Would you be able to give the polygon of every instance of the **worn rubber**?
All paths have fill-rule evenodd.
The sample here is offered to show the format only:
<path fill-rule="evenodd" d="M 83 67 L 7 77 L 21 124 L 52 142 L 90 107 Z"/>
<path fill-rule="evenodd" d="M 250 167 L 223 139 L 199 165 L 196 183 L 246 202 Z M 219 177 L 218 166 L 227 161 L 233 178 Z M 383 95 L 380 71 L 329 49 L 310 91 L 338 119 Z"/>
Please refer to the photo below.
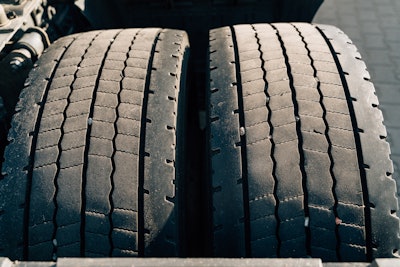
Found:
<path fill-rule="evenodd" d="M 181 154 L 183 147 L 184 117 L 181 113 L 184 106 L 185 81 L 188 52 L 188 41 L 185 31 L 154 29 L 117 30 L 96 31 L 69 36 L 54 43 L 42 57 L 32 72 L 22 93 L 12 122 L 0 186 L 0 255 L 19 260 L 54 260 L 59 257 L 150 256 L 179 256 L 183 245 L 180 241 L 182 233 L 178 191 L 182 193 L 181 184 L 184 158 Z"/>
<path fill-rule="evenodd" d="M 396 215 L 397 206 L 395 182 L 392 178 L 393 169 L 382 116 L 374 89 L 365 66 L 358 52 L 347 36 L 335 27 L 319 25 L 278 23 L 268 24 L 243 25 L 216 29 L 210 32 L 210 136 L 209 142 L 211 163 L 212 231 L 213 255 L 220 257 L 310 257 L 321 258 L 325 261 L 364 261 L 379 257 L 394 257 L 399 247 L 399 221 Z"/>

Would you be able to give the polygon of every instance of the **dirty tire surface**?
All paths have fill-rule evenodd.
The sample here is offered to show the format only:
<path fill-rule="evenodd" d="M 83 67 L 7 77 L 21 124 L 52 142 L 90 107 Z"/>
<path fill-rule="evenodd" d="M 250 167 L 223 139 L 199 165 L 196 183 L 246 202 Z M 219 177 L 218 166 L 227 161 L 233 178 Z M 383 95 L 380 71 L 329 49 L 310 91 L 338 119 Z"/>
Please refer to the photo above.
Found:
<path fill-rule="evenodd" d="M 395 183 L 392 178 L 393 166 L 389 157 L 390 151 L 386 138 L 386 132 L 373 85 L 369 80 L 369 75 L 359 53 L 346 35 L 335 27 L 321 25 L 277 23 L 267 24 L 244 25 L 215 29 L 210 32 L 210 149 L 213 240 L 213 255 L 220 257 L 308 257 L 321 258 L 325 261 L 364 261 L 379 257 L 393 257 L 399 246 L 399 221 L 396 216 L 397 202 L 395 195 Z"/>
<path fill-rule="evenodd" d="M 188 40 L 185 32 L 173 30 L 149 29 L 95 31 L 71 36 L 59 40 L 44 54 L 31 74 L 22 93 L 12 122 L 0 186 L 0 255 L 13 259 L 38 260 L 54 260 L 58 257 L 137 256 L 179 256 L 182 245 L 179 241 L 180 217 L 177 191 L 180 184 L 178 178 L 181 166 L 175 160 L 183 149 L 177 137 L 184 126 L 182 119 L 178 114 L 184 102 L 180 102 L 184 89 L 188 51 Z"/>

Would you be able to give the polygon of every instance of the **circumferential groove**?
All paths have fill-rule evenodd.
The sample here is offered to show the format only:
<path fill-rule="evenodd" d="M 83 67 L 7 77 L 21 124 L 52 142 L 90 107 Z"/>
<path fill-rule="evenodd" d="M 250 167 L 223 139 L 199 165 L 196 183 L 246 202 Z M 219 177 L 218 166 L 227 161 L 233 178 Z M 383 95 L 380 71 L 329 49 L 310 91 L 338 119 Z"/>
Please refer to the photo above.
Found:
<path fill-rule="evenodd" d="M 139 256 L 143 257 L 145 250 L 145 236 L 146 232 L 144 220 L 144 194 L 150 194 L 149 190 L 144 188 L 145 170 L 144 165 L 146 157 L 150 157 L 150 153 L 145 151 L 146 135 L 147 113 L 148 102 L 149 98 L 149 94 L 154 94 L 154 91 L 150 89 L 151 80 L 151 76 L 152 72 L 157 70 L 153 65 L 154 56 L 156 49 L 157 44 L 160 40 L 161 30 L 159 30 L 155 36 L 153 42 L 149 58 L 145 83 L 143 95 L 143 102 L 141 114 L 142 117 L 140 125 L 140 132 L 139 155 L 139 165 L 138 198 L 138 214 L 143 216 L 138 216 L 138 251 Z"/>
<path fill-rule="evenodd" d="M 35 154 L 38 138 L 38 134 L 32 134 L 32 143 L 30 153 L 29 167 L 27 175 L 28 179 L 26 205 L 27 207 L 24 211 L 24 229 L 23 256 L 26 261 L 29 259 L 29 233 L 30 203 L 30 196 L 32 189 L 32 184 L 34 164 Z M 50 79 L 46 79 L 47 83 L 43 96 L 42 100 L 39 102 L 45 103 L 51 86 L 51 82 L 48 82 L 53 79 L 58 68 L 61 60 L 75 40 L 74 38 L 68 45 L 64 46 L 64 50 L 60 57 L 60 60 L 56 61 L 56 64 L 49 78 Z M 39 132 L 41 121 L 43 114 L 45 105 L 39 105 L 39 110 L 34 132 L 35 133 Z M 53 219 L 55 227 L 53 228 L 57 229 L 57 225 L 55 219 L 57 210 L 56 195 L 58 191 L 58 187 L 56 183 L 56 178 L 54 181 L 55 190 L 55 194 L 53 200 L 55 206 L 55 210 L 53 215 Z M 53 235 L 54 237 L 56 229 L 54 230 Z M 53 247 L 53 251 L 57 248 Z"/>
<path fill-rule="evenodd" d="M 86 145 L 84 151 L 84 160 L 82 174 L 82 193 L 81 197 L 82 201 L 81 212 L 81 226 L 80 224 L 81 244 L 80 248 L 81 250 L 81 257 L 85 256 L 86 243 L 85 238 L 86 240 L 86 229 L 85 231 L 86 223 L 86 190 L 85 190 L 87 182 L 88 163 L 89 159 L 89 150 L 90 146 L 92 125 L 88 123 L 86 134 Z M 105 64 L 110 50 L 112 46 L 113 42 L 111 39 L 108 46 L 101 63 L 93 91 L 92 96 L 88 118 L 93 118 L 96 100 L 97 91 L 99 87 L 100 81 Z M 123 31 L 121 30 L 117 32 L 113 38 L 113 40 Z"/>
<path fill-rule="evenodd" d="M 337 182 L 336 177 L 334 171 L 334 161 L 332 151 L 333 148 L 331 139 L 329 135 L 329 129 L 330 129 L 327 117 L 327 110 L 324 101 L 324 96 L 321 87 L 321 83 L 318 78 L 317 86 L 317 90 L 320 97 L 320 101 L 321 107 L 323 111 L 322 117 L 325 127 L 325 133 L 319 133 L 324 135 L 327 141 L 328 145 L 328 155 L 330 162 L 329 172 L 332 179 L 332 193 L 334 200 L 334 205 L 332 209 L 334 214 L 335 218 L 339 218 L 338 211 L 338 202 L 339 204 L 338 197 L 336 192 Z M 295 26 L 294 26 L 298 32 L 301 37 L 306 49 L 307 49 L 308 55 L 311 62 L 311 66 L 314 72 L 314 77 L 318 77 L 318 71 L 315 65 L 315 61 L 312 55 L 311 56 L 311 51 L 303 35 L 299 29 Z M 338 261 L 341 261 L 340 246 L 340 242 L 339 224 L 336 224 L 335 228 L 336 242 L 336 254 Z"/>
<path fill-rule="evenodd" d="M 245 236 L 245 253 L 246 257 L 251 257 L 250 234 L 250 216 L 249 195 L 248 178 L 247 155 L 247 150 L 246 146 L 247 142 L 246 134 L 240 134 L 240 139 L 242 174 L 241 181 L 243 193 L 244 222 Z M 236 87 L 237 91 L 238 100 L 239 118 L 239 127 L 238 131 L 240 132 L 240 129 L 245 127 L 245 120 L 243 102 L 243 92 L 241 76 L 241 69 L 240 64 L 238 44 L 234 27 L 230 27 L 232 35 L 232 39 L 234 51 L 235 61 L 238 64 L 235 64 L 236 77 L 236 81 L 231 83 L 231 85 Z"/>
<path fill-rule="evenodd" d="M 276 255 L 279 257 L 280 255 L 280 251 L 282 242 L 280 236 L 280 226 L 281 220 L 279 214 L 280 201 L 277 193 L 278 187 L 278 179 L 276 173 L 277 164 L 276 159 L 274 155 L 276 145 L 274 139 L 272 138 L 269 138 L 271 145 L 270 157 L 273 163 L 272 176 L 274 180 L 273 196 L 275 201 L 275 207 L 274 214 L 276 222 L 276 228 L 275 233 L 277 241 Z M 260 38 L 257 31 L 252 24 L 252 28 L 255 34 L 255 37 L 257 41 L 259 54 L 260 54 L 261 66 L 263 73 L 263 79 L 265 84 L 264 88 L 264 92 L 267 100 L 265 104 L 268 111 L 267 121 L 270 129 L 269 136 L 273 138 L 274 127 L 271 120 L 272 116 L 272 110 L 270 106 L 270 101 L 271 97 L 268 91 L 268 87 L 267 72 L 265 64 L 266 64 L 264 57 L 264 53 L 262 49 Z"/>
<path fill-rule="evenodd" d="M 281 45 L 283 55 L 285 59 L 285 63 L 287 68 L 287 74 L 289 78 L 289 82 L 292 95 L 292 99 L 294 111 L 294 116 L 296 119 L 296 129 L 298 140 L 298 149 L 300 157 L 300 169 L 302 176 L 302 185 L 304 197 L 304 217 L 309 218 L 310 216 L 308 202 L 307 176 L 305 169 L 305 160 L 303 146 L 303 137 L 301 131 L 301 122 L 299 113 L 299 109 L 297 101 L 297 96 L 296 89 L 294 85 L 294 78 L 293 78 L 291 65 L 289 60 L 289 56 L 283 39 L 281 34 L 276 26 L 272 24 L 272 27 L 276 30 L 276 34 Z M 311 235 L 309 227 L 305 227 L 306 243 L 306 251 L 307 255 L 311 256 Z"/>
<path fill-rule="evenodd" d="M 354 114 L 356 114 L 354 108 L 352 101 L 349 100 L 351 96 L 350 89 L 345 76 L 343 73 L 343 69 L 338 57 L 340 54 L 336 52 L 332 44 L 329 39 L 321 28 L 317 27 L 317 29 L 325 40 L 330 50 L 336 64 L 339 73 L 346 97 L 348 104 L 349 112 L 352 124 L 354 131 L 353 130 L 357 151 L 357 155 L 363 194 L 363 203 L 370 203 L 369 198 L 369 194 L 367 184 L 366 170 L 362 167 L 364 162 L 360 137 L 360 133 L 364 133 L 364 131 L 358 127 L 357 121 Z M 366 234 L 365 238 L 366 244 L 366 260 L 371 262 L 372 258 L 373 248 L 372 236 L 371 213 L 370 209 L 371 205 L 365 205 L 364 209 L 365 219 L 365 229 Z"/>
<path fill-rule="evenodd" d="M 110 176 L 111 188 L 109 195 L 110 209 L 109 221 L 110 225 L 110 229 L 108 234 L 108 238 L 110 242 L 110 247 L 109 256 L 111 257 L 115 248 L 113 237 L 114 225 L 113 217 L 112 215 L 115 209 L 113 198 L 113 194 L 115 189 L 115 179 L 116 165 L 115 158 L 117 150 L 118 120 L 120 118 L 120 114 L 119 109 L 122 102 L 121 99 L 121 94 L 123 86 L 123 82 L 126 75 L 125 71 L 128 66 L 128 61 L 130 57 L 130 53 L 135 42 L 141 30 L 138 30 L 131 40 L 131 45 L 126 53 L 126 57 L 124 63 L 124 68 L 122 71 L 122 78 L 119 83 L 119 90 L 117 94 L 118 103 L 115 109 L 116 115 L 116 119 L 114 123 L 114 135 L 112 140 L 113 152 L 111 156 L 112 171 Z"/>

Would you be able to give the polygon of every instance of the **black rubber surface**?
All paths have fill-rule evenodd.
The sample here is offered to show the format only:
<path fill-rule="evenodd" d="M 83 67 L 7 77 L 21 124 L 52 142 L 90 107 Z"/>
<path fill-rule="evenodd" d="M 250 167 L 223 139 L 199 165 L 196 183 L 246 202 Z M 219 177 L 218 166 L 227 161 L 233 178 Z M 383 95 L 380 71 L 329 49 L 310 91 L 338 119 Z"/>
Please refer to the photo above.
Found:
<path fill-rule="evenodd" d="M 213 255 L 220 257 L 311 257 L 321 258 L 325 261 L 363 261 L 378 257 L 393 257 L 399 247 L 399 221 L 396 216 L 397 204 L 395 193 L 395 183 L 391 176 L 393 169 L 382 116 L 374 90 L 364 63 L 347 36 L 334 27 L 318 25 L 280 23 L 247 25 L 220 28 L 210 31 L 210 141 L 213 241 Z"/>
<path fill-rule="evenodd" d="M 188 40 L 185 32 L 174 30 L 155 29 L 118 30 L 96 31 L 69 36 L 56 42 L 42 57 L 28 79 L 26 88 L 22 91 L 9 135 L 10 143 L 6 149 L 0 188 L 0 254 L 14 259 L 51 260 L 58 257 L 137 256 L 179 256 L 184 243 L 180 242 L 182 231 L 178 192 L 182 194 L 181 183 L 184 167 L 183 145 L 184 121 L 183 114 L 186 68 L 188 53 Z"/>

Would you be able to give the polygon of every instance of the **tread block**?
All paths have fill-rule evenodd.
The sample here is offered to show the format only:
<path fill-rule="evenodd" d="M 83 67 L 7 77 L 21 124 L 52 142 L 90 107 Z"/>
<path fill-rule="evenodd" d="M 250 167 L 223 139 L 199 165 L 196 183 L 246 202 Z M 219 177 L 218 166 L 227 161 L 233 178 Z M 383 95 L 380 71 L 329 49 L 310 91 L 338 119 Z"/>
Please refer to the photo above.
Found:
<path fill-rule="evenodd" d="M 52 237 L 55 227 L 53 222 L 45 222 L 43 223 L 34 225 L 29 227 L 29 245 L 31 246 L 47 242 L 51 242 Z"/>
<path fill-rule="evenodd" d="M 64 129 L 64 134 L 81 130 L 86 130 L 88 126 L 88 115 L 86 114 L 82 115 L 72 117 L 68 117 L 65 121 L 63 129 Z"/>
<path fill-rule="evenodd" d="M 57 78 L 54 78 L 51 82 L 49 93 L 51 95 L 52 93 L 50 92 L 57 89 L 66 88 L 70 88 L 70 86 L 74 83 L 75 79 L 73 75 L 69 75 L 71 76 L 65 76 Z"/>
<path fill-rule="evenodd" d="M 260 92 L 258 93 L 257 93 L 243 97 L 243 101 L 244 111 L 248 111 L 262 107 L 264 107 L 266 104 L 266 98 L 264 92 Z"/>
<path fill-rule="evenodd" d="M 268 114 L 269 113 L 267 109 L 268 108 L 259 108 L 261 109 L 256 109 L 248 111 L 246 111 L 244 115 L 247 129 L 248 128 L 250 128 L 261 123 L 267 124 Z"/>
<path fill-rule="evenodd" d="M 104 139 L 113 140 L 115 133 L 114 125 L 113 123 L 105 122 L 97 120 L 93 120 L 91 127 L 91 136 Z M 118 126 L 118 122 L 121 120 L 118 120 L 117 124 Z"/>
<path fill-rule="evenodd" d="M 114 209 L 114 212 L 112 213 L 113 225 L 115 228 L 124 229 L 134 232 L 138 232 L 138 213 L 137 211 L 121 209 Z"/>
<path fill-rule="evenodd" d="M 81 256 L 80 249 L 80 243 L 76 243 L 63 246 L 59 246 L 57 249 L 57 256 L 60 257 L 77 257 L 77 258 Z"/>
<path fill-rule="evenodd" d="M 44 259 L 42 258 L 46 258 L 51 259 L 53 256 L 53 245 L 51 241 L 47 241 L 49 242 L 46 242 L 30 246 L 29 247 L 29 258 L 33 261 L 37 260 L 38 261 Z"/>
<path fill-rule="evenodd" d="M 69 132 L 64 134 L 61 142 L 61 146 L 64 151 L 70 150 L 76 148 L 77 148 L 85 146 L 86 140 L 86 131 L 84 130 L 79 130 L 81 131 Z"/>
<path fill-rule="evenodd" d="M 84 163 L 84 147 L 77 147 L 79 148 L 74 148 L 70 150 L 63 151 L 61 152 L 60 161 L 60 168 L 62 168 L 64 169 L 80 165 L 83 161 Z"/>
<path fill-rule="evenodd" d="M 324 82 L 324 80 L 320 80 L 320 89 L 323 94 L 324 99 L 329 99 L 329 98 L 346 100 L 345 92 L 344 91 L 342 86 L 341 85 L 329 84 Z"/>
<path fill-rule="evenodd" d="M 246 132 L 247 144 L 250 145 L 254 143 L 259 143 L 259 142 L 264 140 L 268 140 L 271 138 L 270 135 L 270 129 L 268 124 L 266 123 L 262 123 L 252 127 L 248 127 L 246 128 Z"/>
<path fill-rule="evenodd" d="M 56 146 L 52 146 L 54 147 L 50 147 L 35 151 L 35 157 L 34 168 L 36 168 L 52 164 L 52 163 L 56 163 L 57 158 L 59 153 L 58 147 Z"/>
<path fill-rule="evenodd" d="M 94 253 L 99 255 L 108 256 L 110 253 L 111 249 L 111 245 L 107 235 L 103 235 L 89 232 L 86 232 L 85 237 L 85 246 L 86 244 L 85 253 L 86 256 L 86 253 Z"/>
<path fill-rule="evenodd" d="M 280 219 L 282 224 L 287 221 L 290 221 L 295 218 L 299 216 L 303 218 L 303 227 L 304 225 L 304 197 L 302 196 L 296 196 L 292 197 L 288 197 L 284 199 L 283 198 L 279 199 L 279 202 L 278 215 Z M 282 195 L 282 193 L 278 191 L 277 195 Z"/>
<path fill-rule="evenodd" d="M 118 134 L 122 134 L 127 135 L 139 137 L 140 135 L 140 123 L 139 121 L 125 118 L 119 118 L 117 122 L 117 128 Z"/>
<path fill-rule="evenodd" d="M 248 82 L 242 84 L 243 97 L 257 93 L 261 92 L 265 92 L 264 91 L 266 87 L 266 83 L 263 79 L 260 79 L 256 80 Z"/>
<path fill-rule="evenodd" d="M 274 197 L 273 194 L 267 194 L 269 195 L 262 196 L 250 201 L 250 210 L 249 208 L 250 214 L 250 221 L 256 220 L 262 218 L 266 216 L 274 215 L 276 202 Z"/>
<path fill-rule="evenodd" d="M 354 137 L 354 133 L 351 131 L 344 130 L 335 128 L 331 128 L 330 130 L 329 128 L 329 133 L 331 140 L 332 144 L 341 147 L 348 149 L 356 149 L 356 146 Z"/>
<path fill-rule="evenodd" d="M 277 95 L 270 97 L 269 106 L 272 111 L 272 113 L 279 111 L 286 108 L 293 107 L 293 103 L 291 91 L 283 94 Z"/>
<path fill-rule="evenodd" d="M 271 236 L 273 237 L 268 237 L 260 239 L 253 241 L 251 241 L 251 256 L 257 258 L 262 258 L 266 257 L 277 258 L 278 242 L 275 236 Z"/>
<path fill-rule="evenodd" d="M 77 78 L 72 85 L 72 87 L 75 91 L 76 90 L 88 87 L 94 88 L 95 86 L 96 81 L 97 77 L 95 74 L 94 76 L 82 77 Z"/>
<path fill-rule="evenodd" d="M 140 106 L 142 105 L 142 101 L 143 95 L 141 92 L 130 90 L 123 89 L 120 94 L 121 102 L 122 103 L 126 103 Z"/>
<path fill-rule="evenodd" d="M 273 164 L 272 160 L 270 156 L 271 152 L 271 143 L 269 140 L 265 140 L 254 145 L 247 146 L 248 172 L 249 198 L 254 199 L 268 193 L 273 191 L 274 186 L 275 182 L 272 174 L 273 168 Z"/>
<path fill-rule="evenodd" d="M 82 194 L 82 179 L 83 165 L 80 165 L 69 168 L 60 170 L 59 175 L 57 181 L 58 187 L 58 191 L 56 197 L 58 207 L 56 219 L 59 226 L 74 224 L 80 222 L 81 216 L 80 214 L 82 202 L 81 198 Z"/>
<path fill-rule="evenodd" d="M 55 240 L 57 241 L 57 247 L 59 248 L 70 245 L 71 244 L 78 243 L 79 246 L 80 238 L 81 223 L 72 223 L 74 224 L 64 225 L 59 225 L 57 229 L 56 236 Z"/>
<path fill-rule="evenodd" d="M 94 76 L 98 76 L 97 75 L 100 69 L 98 65 L 94 65 L 90 66 L 84 67 L 79 68 L 77 72 L 76 73 L 76 77 L 78 78 Z"/>
<path fill-rule="evenodd" d="M 115 146 L 117 151 L 133 154 L 138 155 L 139 153 L 139 138 L 133 136 L 118 134 L 116 137 L 115 142 Z"/>
<path fill-rule="evenodd" d="M 41 121 L 39 133 L 44 133 L 44 132 L 53 130 L 61 128 L 61 126 L 63 122 L 63 114 L 55 114 L 57 115 L 43 117 Z"/>
<path fill-rule="evenodd" d="M 353 224 L 359 226 L 364 226 L 364 207 L 362 206 L 358 206 L 353 204 L 349 204 L 340 202 L 339 201 L 337 209 L 338 215 L 344 224 Z"/>
<path fill-rule="evenodd" d="M 110 179 L 112 176 L 113 168 L 111 159 L 109 158 L 92 155 L 88 155 L 88 164 L 86 178 L 86 207 L 87 211 L 92 211 L 107 214 L 110 212 L 111 208 L 109 197 L 112 187 Z"/>
<path fill-rule="evenodd" d="M 120 229 L 114 228 L 112 234 L 112 238 L 114 246 L 118 248 L 118 247 L 122 247 L 126 249 L 126 250 L 130 250 L 137 251 L 138 249 L 138 239 L 137 232 L 133 232 L 122 229 Z"/>
<path fill-rule="evenodd" d="M 297 140 L 297 138 L 296 125 L 294 121 L 293 123 L 281 126 L 274 128 L 273 135 L 272 133 L 272 138 L 274 141 L 277 147 L 282 144 L 293 141 L 293 140 Z"/>
<path fill-rule="evenodd" d="M 42 149 L 50 147 L 57 146 L 61 137 L 62 134 L 60 130 L 59 129 L 55 129 L 55 130 L 48 131 L 40 134 L 37 139 L 37 149 Z"/>
<path fill-rule="evenodd" d="M 305 243 L 306 243 L 305 236 L 303 236 L 295 239 L 284 242 L 282 242 L 281 246 L 280 255 L 281 257 L 290 258 L 288 257 L 295 258 L 302 258 L 307 256 L 306 248 Z"/>
<path fill-rule="evenodd" d="M 136 155 L 120 152 L 118 150 L 115 154 L 114 159 L 115 164 L 114 183 L 113 199 L 115 208 L 126 209 L 133 209 L 137 210 L 138 200 L 138 194 L 137 190 L 138 186 L 138 163 L 139 159 Z"/>
<path fill-rule="evenodd" d="M 94 106 L 93 117 L 97 120 L 104 122 L 113 123 L 117 120 L 117 116 L 115 108 L 102 106 Z"/>
<path fill-rule="evenodd" d="M 79 102 L 83 100 L 88 100 L 92 98 L 92 88 L 89 87 L 85 87 L 87 88 L 83 88 L 74 90 L 71 91 L 71 95 L 69 96 L 69 100 L 71 103 L 75 102 Z"/>
<path fill-rule="evenodd" d="M 52 164 L 42 167 L 33 169 L 32 181 L 32 185 L 31 192 L 33 192 L 30 202 L 30 209 L 31 209 L 29 221 L 29 225 L 34 225 L 50 221 L 52 220 L 55 208 L 54 201 L 54 197 L 56 190 L 54 183 L 54 180 L 56 176 L 57 168 L 56 164 Z"/>
<path fill-rule="evenodd" d="M 310 220 L 309 224 L 312 229 L 317 228 L 315 229 L 320 229 L 328 231 L 333 231 L 334 233 L 336 226 L 336 220 L 335 215 L 333 211 L 333 206 L 326 208 L 326 206 L 322 205 L 316 205 L 312 204 L 309 206 Z M 316 237 L 317 239 L 317 234 Z"/>
<path fill-rule="evenodd" d="M 49 90 L 49 92 L 47 96 L 47 100 L 46 103 L 49 103 L 55 101 L 59 101 L 65 99 L 69 94 L 71 90 L 69 86 L 64 86 L 66 87 L 56 88 L 58 89 Z"/>
<path fill-rule="evenodd" d="M 66 114 L 67 120 L 72 117 L 78 116 L 85 115 L 90 113 L 90 108 L 91 100 L 82 100 L 82 101 L 70 103 L 66 111 Z"/>
<path fill-rule="evenodd" d="M 110 231 L 111 227 L 110 226 L 110 220 L 109 218 L 110 214 L 104 214 L 97 212 L 90 211 L 86 211 L 85 214 L 85 231 L 87 232 L 100 234 L 104 235 L 108 235 Z"/>
<path fill-rule="evenodd" d="M 319 133 L 309 132 L 302 132 L 303 144 L 303 149 L 306 150 L 316 151 L 318 152 L 327 153 L 329 148 L 329 145 L 327 141 L 326 137 L 317 130 L 313 130 L 318 132 Z"/>
<path fill-rule="evenodd" d="M 340 225 L 338 230 L 341 238 L 341 242 L 347 244 L 354 244 L 360 246 L 365 246 L 365 228 L 361 226 L 342 223 L 341 225 Z"/>
<path fill-rule="evenodd" d="M 114 94 L 107 93 L 101 92 L 97 92 L 96 95 L 96 101 L 95 105 L 97 106 L 113 108 L 117 107 L 118 103 L 118 96 Z"/>
<path fill-rule="evenodd" d="M 120 90 L 120 84 L 113 81 L 111 81 L 100 79 L 99 82 L 98 88 L 97 92 L 102 92 L 112 94 L 117 94 Z"/>
<path fill-rule="evenodd" d="M 272 238 L 275 239 L 276 244 L 277 242 L 276 234 L 277 226 L 277 221 L 275 217 L 275 214 L 271 215 L 267 215 L 263 217 L 257 219 L 250 222 L 251 236 L 251 240 L 252 244 L 253 244 L 259 240 L 264 239 L 268 239 Z"/>
<path fill-rule="evenodd" d="M 300 170 L 299 164 L 300 158 L 297 148 L 298 148 L 297 140 L 277 145 L 276 145 L 275 149 L 276 169 L 275 174 L 278 180 L 278 184 L 277 194 L 280 200 L 284 199 L 303 195 L 302 182 L 302 176 Z M 292 181 L 285 177 L 293 177 Z M 278 160 L 280 159 L 286 159 L 284 160 Z"/>
<path fill-rule="evenodd" d="M 271 122 L 273 126 L 275 129 L 279 127 L 280 126 L 284 126 L 295 123 L 296 121 L 294 113 L 294 109 L 293 106 L 291 106 L 277 110 L 273 110 L 271 113 Z"/>
<path fill-rule="evenodd" d="M 55 101 L 48 103 L 47 102 L 44 106 L 44 110 L 43 112 L 44 116 L 49 116 L 63 113 L 68 104 L 66 100 L 57 100 L 59 101 Z"/>
<path fill-rule="evenodd" d="M 309 116 L 318 118 L 322 118 L 323 116 L 323 112 L 322 108 L 319 107 L 318 103 L 311 101 L 301 100 L 303 101 L 298 101 L 298 112 L 303 116 Z"/>
<path fill-rule="evenodd" d="M 313 252 L 317 252 L 315 250 L 322 252 L 317 248 L 326 250 L 332 252 L 327 254 L 329 254 L 333 253 L 336 254 L 336 247 L 337 243 L 336 239 L 336 235 L 334 230 L 329 230 L 321 228 L 312 228 L 311 231 L 311 246 L 315 248 Z"/>
<path fill-rule="evenodd" d="M 356 151 L 339 147 L 333 146 L 332 149 L 332 155 L 335 162 L 333 168 L 333 172 L 336 178 L 336 193 L 341 202 L 348 203 L 353 203 L 354 205 L 363 206 L 363 198 L 361 189 L 360 172 L 358 165 L 358 159 L 357 161 Z"/>
<path fill-rule="evenodd" d="M 353 131 L 353 126 L 352 126 L 350 118 L 347 115 L 338 113 L 328 112 L 326 114 L 326 120 L 328 121 L 330 128 L 334 128 L 341 129 L 349 131 Z"/>
<path fill-rule="evenodd" d="M 89 155 L 93 155 L 106 157 L 111 158 L 114 152 L 113 145 L 112 141 L 107 139 L 95 137 L 91 137 L 91 141 L 90 139 L 91 144 L 89 147 Z"/>
<path fill-rule="evenodd" d="M 122 118 L 126 118 L 139 121 L 141 120 L 141 116 L 142 108 L 141 106 L 128 104 L 124 103 L 121 103 L 118 108 L 118 112 L 120 117 Z"/>

